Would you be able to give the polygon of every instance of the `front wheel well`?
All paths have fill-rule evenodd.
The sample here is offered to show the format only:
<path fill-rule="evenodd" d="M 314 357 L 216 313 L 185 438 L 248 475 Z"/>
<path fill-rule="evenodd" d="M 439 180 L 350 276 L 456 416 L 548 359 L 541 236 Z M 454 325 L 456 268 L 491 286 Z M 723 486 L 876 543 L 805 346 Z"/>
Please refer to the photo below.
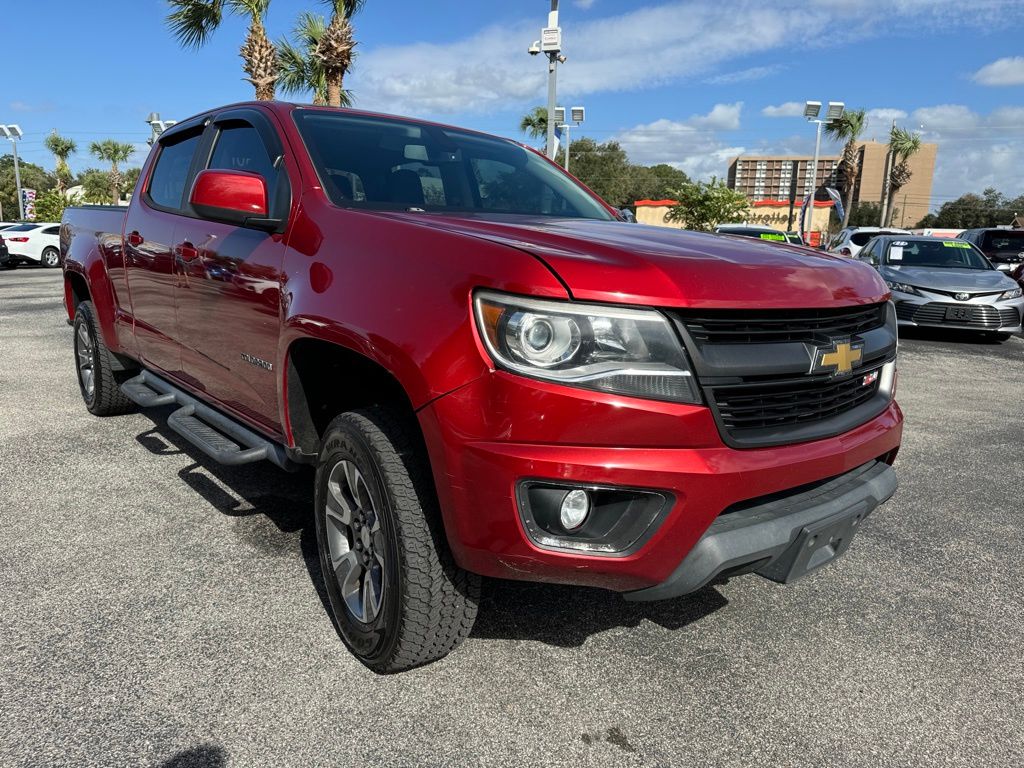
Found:
<path fill-rule="evenodd" d="M 329 342 L 315 339 L 303 339 L 291 344 L 287 359 L 287 401 L 288 415 L 295 445 L 303 455 L 312 457 L 318 454 L 322 437 L 331 421 L 341 413 L 373 405 L 385 406 L 416 423 L 415 412 L 405 390 L 393 375 L 379 364 L 356 352 Z"/>

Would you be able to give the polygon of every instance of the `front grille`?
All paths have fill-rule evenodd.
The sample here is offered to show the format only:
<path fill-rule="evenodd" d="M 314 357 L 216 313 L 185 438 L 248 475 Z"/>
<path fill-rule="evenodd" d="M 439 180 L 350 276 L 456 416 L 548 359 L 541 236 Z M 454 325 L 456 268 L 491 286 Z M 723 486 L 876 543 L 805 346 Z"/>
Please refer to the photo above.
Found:
<path fill-rule="evenodd" d="M 726 443 L 735 447 L 758 447 L 810 441 L 846 432 L 880 414 L 889 403 L 884 366 L 895 358 L 897 340 L 895 322 L 886 303 L 859 306 L 823 309 L 751 310 L 675 310 L 671 312 L 693 362 L 696 376 Z M 836 377 L 819 369 L 811 374 L 818 356 L 845 340 L 855 341 L 862 354 L 853 373 Z"/>
<path fill-rule="evenodd" d="M 828 377 L 806 377 L 784 381 L 712 388 L 714 402 L 723 426 L 730 431 L 773 428 L 823 421 L 840 415 L 868 402 L 878 393 L 881 379 L 881 367 L 859 371 L 851 377 L 839 380 Z"/>
<path fill-rule="evenodd" d="M 799 342 L 813 341 L 817 338 L 852 336 L 882 326 L 885 320 L 885 303 L 865 306 L 828 309 L 793 310 L 710 310 L 691 313 L 679 313 L 680 318 L 697 344 Z"/>
<path fill-rule="evenodd" d="M 932 302 L 917 307 L 909 319 L 916 323 L 924 325 L 945 325 L 975 328 L 982 330 L 994 330 L 1004 326 L 1017 326 L 1020 322 L 1017 311 L 1011 308 L 1000 310 L 991 305 L 969 305 L 949 303 Z M 947 318 L 946 310 L 950 308 L 967 309 L 966 318 Z"/>

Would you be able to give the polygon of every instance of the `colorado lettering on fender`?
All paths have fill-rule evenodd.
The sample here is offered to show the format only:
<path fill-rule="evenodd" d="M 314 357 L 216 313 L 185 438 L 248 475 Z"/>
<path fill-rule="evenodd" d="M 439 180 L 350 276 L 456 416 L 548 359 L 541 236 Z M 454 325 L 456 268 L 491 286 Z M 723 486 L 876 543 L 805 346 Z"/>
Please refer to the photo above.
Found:
<path fill-rule="evenodd" d="M 272 363 L 244 352 L 239 356 L 246 362 L 256 367 L 264 369 L 268 371 L 272 371 L 274 367 Z"/>

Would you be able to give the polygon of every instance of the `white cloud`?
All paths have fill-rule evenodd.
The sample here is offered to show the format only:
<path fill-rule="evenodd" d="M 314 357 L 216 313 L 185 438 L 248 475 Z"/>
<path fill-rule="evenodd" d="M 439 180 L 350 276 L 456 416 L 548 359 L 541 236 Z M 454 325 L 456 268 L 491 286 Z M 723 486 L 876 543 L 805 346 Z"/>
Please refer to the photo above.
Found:
<path fill-rule="evenodd" d="M 981 68 L 973 74 L 973 79 L 980 84 L 988 86 L 1003 86 L 1024 85 L 1024 57 L 1005 57 L 997 60 Z"/>
<path fill-rule="evenodd" d="M 798 117 L 803 115 L 805 104 L 797 102 L 787 102 L 776 106 L 767 106 L 763 108 L 761 112 L 764 116 L 772 118 L 791 117 Z"/>
<path fill-rule="evenodd" d="M 705 82 L 715 85 L 727 85 L 764 79 L 780 72 L 785 68 L 780 65 L 770 65 L 753 67 L 742 70 L 720 74 L 707 79 Z"/>
<path fill-rule="evenodd" d="M 570 61 L 559 70 L 560 93 L 571 99 L 598 92 L 634 91 L 699 77 L 704 78 L 733 60 L 787 49 L 796 40 L 822 41 L 818 45 L 835 44 L 835 29 L 843 29 L 844 39 L 878 35 L 880 31 L 951 23 L 952 18 L 969 25 L 999 15 L 1004 26 L 1024 15 L 1024 6 L 1017 0 L 978 0 L 968 5 L 959 0 L 798 0 L 774 0 L 769 4 L 752 0 L 717 1 L 713 0 L 674 1 L 628 10 L 616 15 L 575 22 L 565 29 L 565 54 Z M 525 46 L 537 36 L 536 19 L 524 17 L 521 21 L 488 28 L 464 39 L 363 49 L 350 80 L 359 107 L 414 114 L 484 113 L 524 107 L 542 98 L 547 73 L 541 58 L 527 56 Z M 737 38 L 736 18 L 758 33 Z"/>
<path fill-rule="evenodd" d="M 597 0 L 573 0 L 573 4 L 577 7 L 584 10 L 588 10 L 592 8 Z"/>
<path fill-rule="evenodd" d="M 707 115 L 695 115 L 687 121 L 690 126 L 712 130 L 739 130 L 743 102 L 737 102 L 733 104 L 716 104 Z"/>
<path fill-rule="evenodd" d="M 1024 180 L 1018 170 L 1024 166 L 1024 107 L 1000 107 L 986 115 L 975 112 L 964 105 L 946 104 L 916 109 L 910 116 L 912 123 L 909 127 L 919 131 L 925 141 L 938 143 L 938 150 L 933 191 L 933 208 L 966 192 L 979 192 L 990 185 L 1011 196 L 1024 193 Z"/>

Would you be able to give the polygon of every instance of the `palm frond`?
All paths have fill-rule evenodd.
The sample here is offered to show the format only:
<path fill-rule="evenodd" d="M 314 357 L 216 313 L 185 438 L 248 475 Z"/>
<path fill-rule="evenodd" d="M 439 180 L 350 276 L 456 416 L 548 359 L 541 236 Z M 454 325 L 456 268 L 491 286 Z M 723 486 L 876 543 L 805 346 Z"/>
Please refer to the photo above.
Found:
<path fill-rule="evenodd" d="M 223 16 L 223 0 L 167 0 L 173 10 L 167 17 L 167 23 L 180 45 L 189 48 L 197 48 L 202 46 L 221 23 Z"/>
<path fill-rule="evenodd" d="M 321 0 L 331 8 L 333 15 L 349 18 L 359 12 L 365 4 L 366 0 Z"/>

